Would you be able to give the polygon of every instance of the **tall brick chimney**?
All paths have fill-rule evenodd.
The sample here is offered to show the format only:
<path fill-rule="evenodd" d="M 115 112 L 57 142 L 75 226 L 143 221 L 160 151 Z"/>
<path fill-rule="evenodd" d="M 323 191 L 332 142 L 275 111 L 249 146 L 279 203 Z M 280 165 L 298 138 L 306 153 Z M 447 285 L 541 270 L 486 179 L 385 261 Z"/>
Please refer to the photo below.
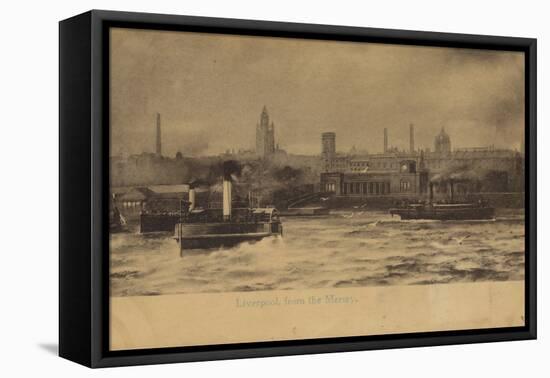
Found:
<path fill-rule="evenodd" d="M 410 127 L 410 151 L 412 154 L 415 150 L 414 135 L 414 126 L 411 122 Z"/>

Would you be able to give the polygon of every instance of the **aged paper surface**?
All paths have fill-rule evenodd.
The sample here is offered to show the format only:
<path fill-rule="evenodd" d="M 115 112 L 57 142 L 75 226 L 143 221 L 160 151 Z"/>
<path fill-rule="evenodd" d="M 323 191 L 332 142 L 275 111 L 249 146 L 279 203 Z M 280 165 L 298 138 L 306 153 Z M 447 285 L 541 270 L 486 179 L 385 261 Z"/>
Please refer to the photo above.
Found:
<path fill-rule="evenodd" d="M 518 52 L 150 30 L 115 28 L 110 30 L 110 341 L 112 350 L 148 348 L 519 326 L 524 325 L 525 231 L 525 157 L 524 148 L 525 56 Z"/>
<path fill-rule="evenodd" d="M 255 292 L 212 294 L 192 294 L 111 298 L 111 349 L 116 350 L 214 344 L 368 335 L 520 326 L 524 326 L 524 313 L 522 305 L 524 298 L 524 284 L 520 282 L 492 282 L 488 283 L 351 288 L 347 289 Z"/>

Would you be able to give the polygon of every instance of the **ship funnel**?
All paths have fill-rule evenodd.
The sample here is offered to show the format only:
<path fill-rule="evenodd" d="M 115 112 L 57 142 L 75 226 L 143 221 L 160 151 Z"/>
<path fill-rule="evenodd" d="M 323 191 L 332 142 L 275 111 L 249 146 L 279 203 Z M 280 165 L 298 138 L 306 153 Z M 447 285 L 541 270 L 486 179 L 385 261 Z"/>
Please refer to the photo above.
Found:
<path fill-rule="evenodd" d="M 189 204 L 189 211 L 191 211 L 195 208 L 196 202 L 196 196 L 195 187 L 191 185 L 190 184 L 188 196 Z"/>
<path fill-rule="evenodd" d="M 232 204 L 231 205 L 232 197 L 232 184 L 231 180 L 226 180 L 228 179 L 224 178 L 223 183 L 223 217 L 224 221 L 228 221 L 231 220 Z"/>
<path fill-rule="evenodd" d="M 433 182 L 430 182 L 429 185 L 429 202 L 432 203 L 433 203 L 433 195 L 434 197 L 433 188 L 433 184 L 434 186 Z"/>
<path fill-rule="evenodd" d="M 240 174 L 240 165 L 235 161 L 231 160 L 229 161 L 225 161 L 223 165 L 223 170 L 224 174 L 223 181 L 223 218 L 225 222 L 231 220 L 232 210 L 232 175 L 236 175 Z"/>

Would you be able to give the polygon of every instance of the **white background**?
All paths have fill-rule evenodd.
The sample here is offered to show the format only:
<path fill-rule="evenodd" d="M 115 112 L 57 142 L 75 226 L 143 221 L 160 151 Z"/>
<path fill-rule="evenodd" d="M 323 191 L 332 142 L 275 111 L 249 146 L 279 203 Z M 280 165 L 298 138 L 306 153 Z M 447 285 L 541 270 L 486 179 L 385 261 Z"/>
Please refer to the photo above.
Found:
<path fill-rule="evenodd" d="M 549 77 L 545 69 L 549 64 L 550 37 L 549 14 L 545 1 L 431 1 L 411 0 L 367 2 L 331 1 L 300 2 L 296 0 L 258 1 L 172 1 L 150 0 L 116 1 L 11 1 L 2 2 L 0 90 L 2 94 L 0 121 L 1 200 L 0 205 L 0 284 L 0 377 L 44 375 L 49 376 L 115 376 L 246 377 L 341 376 L 384 377 L 388 376 L 457 377 L 495 376 L 500 377 L 549 376 L 550 329 L 545 317 L 548 313 L 548 301 L 543 300 L 549 284 L 546 253 L 549 246 L 547 220 L 550 209 L 548 197 L 549 177 L 544 175 L 550 156 L 546 148 L 550 143 L 549 131 L 546 127 L 548 99 Z M 534 37 L 538 38 L 538 54 L 539 215 L 539 301 L 539 341 L 530 341 L 301 356 L 94 370 L 84 368 L 56 356 L 57 342 L 58 182 L 58 21 L 93 8 L 222 17 L 420 30 Z"/>

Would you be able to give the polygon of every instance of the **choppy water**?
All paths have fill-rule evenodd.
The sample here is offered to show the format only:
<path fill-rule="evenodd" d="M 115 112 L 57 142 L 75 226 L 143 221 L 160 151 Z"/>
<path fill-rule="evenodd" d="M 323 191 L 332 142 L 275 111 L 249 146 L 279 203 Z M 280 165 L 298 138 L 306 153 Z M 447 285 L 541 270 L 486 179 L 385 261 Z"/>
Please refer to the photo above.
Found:
<path fill-rule="evenodd" d="M 367 286 L 422 284 L 483 281 L 524 280 L 524 217 L 520 212 L 501 211 L 494 221 L 402 221 L 383 212 L 362 212 L 342 211 L 325 217 L 283 218 L 284 238 L 268 238 L 254 244 L 245 243 L 233 248 L 213 251 L 196 251 L 180 257 L 177 242 L 169 235 L 146 236 L 135 233 L 111 234 L 111 292 L 113 296 L 152 295 L 184 293 Z"/>

